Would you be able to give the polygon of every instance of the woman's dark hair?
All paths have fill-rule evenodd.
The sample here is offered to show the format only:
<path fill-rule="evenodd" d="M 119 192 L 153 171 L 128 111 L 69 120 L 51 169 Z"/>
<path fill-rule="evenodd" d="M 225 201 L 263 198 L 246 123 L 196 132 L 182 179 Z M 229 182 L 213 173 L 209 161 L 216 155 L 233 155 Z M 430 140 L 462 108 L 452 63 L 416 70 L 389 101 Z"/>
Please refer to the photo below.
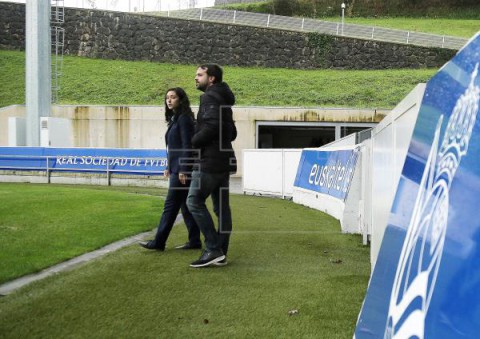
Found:
<path fill-rule="evenodd" d="M 190 106 L 190 102 L 188 97 L 186 93 L 183 89 L 179 87 L 174 87 L 176 88 L 171 88 L 166 91 L 164 96 L 165 114 L 165 119 L 167 123 L 170 123 L 173 116 L 176 115 L 186 114 L 194 118 L 193 112 Z M 179 106 L 175 112 L 171 109 L 169 109 L 166 103 L 166 95 L 171 91 L 175 92 L 179 99 Z"/>

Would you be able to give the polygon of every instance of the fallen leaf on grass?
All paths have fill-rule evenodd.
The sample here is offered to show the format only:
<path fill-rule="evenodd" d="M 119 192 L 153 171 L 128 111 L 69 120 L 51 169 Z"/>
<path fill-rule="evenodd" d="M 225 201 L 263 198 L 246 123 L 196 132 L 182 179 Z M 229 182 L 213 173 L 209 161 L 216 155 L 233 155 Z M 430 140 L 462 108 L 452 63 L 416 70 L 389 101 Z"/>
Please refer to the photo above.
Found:
<path fill-rule="evenodd" d="M 293 309 L 293 310 L 288 311 L 288 315 L 291 316 L 300 314 L 299 313 L 299 311 L 297 309 Z"/>

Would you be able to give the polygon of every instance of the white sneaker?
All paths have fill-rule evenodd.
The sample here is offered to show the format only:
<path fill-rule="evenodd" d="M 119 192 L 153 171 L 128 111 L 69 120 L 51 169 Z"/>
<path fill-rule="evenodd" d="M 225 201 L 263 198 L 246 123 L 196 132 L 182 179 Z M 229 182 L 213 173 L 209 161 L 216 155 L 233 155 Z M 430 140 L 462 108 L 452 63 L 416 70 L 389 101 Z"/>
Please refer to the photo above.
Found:
<path fill-rule="evenodd" d="M 226 266 L 228 264 L 226 256 L 224 259 L 215 263 L 213 263 L 213 266 Z"/>

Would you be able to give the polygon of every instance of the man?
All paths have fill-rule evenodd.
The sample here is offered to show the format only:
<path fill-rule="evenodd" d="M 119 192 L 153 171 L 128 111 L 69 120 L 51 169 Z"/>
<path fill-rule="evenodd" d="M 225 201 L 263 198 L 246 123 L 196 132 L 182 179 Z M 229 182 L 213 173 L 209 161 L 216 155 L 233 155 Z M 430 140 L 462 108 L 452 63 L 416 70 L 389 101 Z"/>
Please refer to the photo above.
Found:
<path fill-rule="evenodd" d="M 195 79 L 197 88 L 205 93 L 201 95 L 195 132 L 192 141 L 193 148 L 199 151 L 197 162 L 192 175 L 192 180 L 187 200 L 187 205 L 205 238 L 205 249 L 199 259 L 191 263 L 190 267 L 203 267 L 212 265 L 223 266 L 227 264 L 226 258 L 232 226 L 232 220 L 229 202 L 229 175 L 236 172 L 236 160 L 231 141 L 236 139 L 237 131 L 233 120 L 231 107 L 235 102 L 235 97 L 228 85 L 223 80 L 223 71 L 221 67 L 215 64 L 205 64 L 197 68 Z M 213 220 L 205 204 L 206 200 L 211 195 L 215 214 L 218 218 L 218 230 L 215 229 Z"/>

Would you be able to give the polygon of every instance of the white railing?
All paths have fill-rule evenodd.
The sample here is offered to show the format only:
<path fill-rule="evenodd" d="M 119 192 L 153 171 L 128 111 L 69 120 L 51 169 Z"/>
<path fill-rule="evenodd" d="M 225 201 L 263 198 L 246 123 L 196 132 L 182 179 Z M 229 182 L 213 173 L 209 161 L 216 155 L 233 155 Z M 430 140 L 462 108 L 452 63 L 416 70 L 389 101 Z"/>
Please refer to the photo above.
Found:
<path fill-rule="evenodd" d="M 361 25 L 351 24 L 342 24 L 339 22 L 331 22 L 305 18 L 289 17 L 276 15 L 246 12 L 242 11 L 225 10 L 206 8 L 197 8 L 178 11 L 158 12 L 159 15 L 185 19 L 242 25 L 258 27 L 262 27 L 305 32 L 314 32 L 331 35 L 396 43 L 408 44 L 427 47 L 437 47 L 458 50 L 469 40 L 464 38 L 415 32 Z"/>

